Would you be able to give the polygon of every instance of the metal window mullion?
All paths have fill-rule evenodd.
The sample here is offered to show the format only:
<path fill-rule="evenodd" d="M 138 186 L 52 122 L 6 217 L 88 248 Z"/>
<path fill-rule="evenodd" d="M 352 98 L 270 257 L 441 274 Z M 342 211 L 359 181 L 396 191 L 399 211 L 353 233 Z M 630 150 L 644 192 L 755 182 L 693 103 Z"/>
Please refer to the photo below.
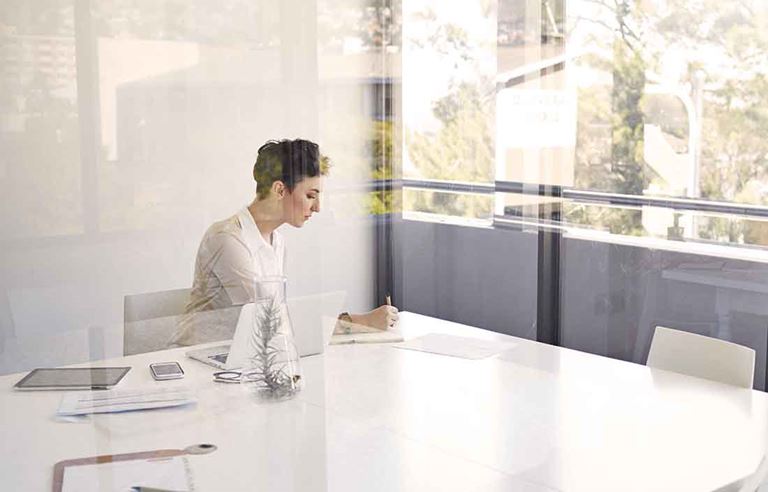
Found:
<path fill-rule="evenodd" d="M 85 235 L 97 234 L 99 230 L 99 205 L 98 172 L 100 149 L 100 122 L 99 77 L 97 42 L 91 14 L 91 0 L 76 0 L 74 7 L 76 70 L 80 157 L 81 169 L 81 186 L 83 226 Z"/>

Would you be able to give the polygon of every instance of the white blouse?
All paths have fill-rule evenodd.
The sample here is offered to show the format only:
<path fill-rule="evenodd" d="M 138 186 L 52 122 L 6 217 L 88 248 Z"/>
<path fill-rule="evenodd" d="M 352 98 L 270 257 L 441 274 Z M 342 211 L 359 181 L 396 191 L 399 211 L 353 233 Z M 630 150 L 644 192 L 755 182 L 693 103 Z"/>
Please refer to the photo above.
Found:
<path fill-rule="evenodd" d="M 226 309 L 253 301 L 260 296 L 258 279 L 283 276 L 285 271 L 285 245 L 282 235 L 274 230 L 271 235 L 271 244 L 264 239 L 248 209 L 244 208 L 235 215 L 210 226 L 203 237 L 197 254 L 193 286 L 185 315 L 181 317 L 177 332 L 169 343 L 173 345 L 189 345 L 230 338 L 235 325 L 239 309 Z"/>

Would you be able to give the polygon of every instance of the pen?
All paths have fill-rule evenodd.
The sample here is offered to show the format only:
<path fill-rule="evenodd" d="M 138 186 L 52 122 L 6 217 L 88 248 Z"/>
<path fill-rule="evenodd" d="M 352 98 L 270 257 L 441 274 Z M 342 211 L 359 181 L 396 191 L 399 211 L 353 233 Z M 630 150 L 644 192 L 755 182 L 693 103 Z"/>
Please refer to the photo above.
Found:
<path fill-rule="evenodd" d="M 389 306 L 393 305 L 391 303 L 391 298 L 389 294 L 387 295 L 386 296 L 386 302 L 388 306 Z"/>

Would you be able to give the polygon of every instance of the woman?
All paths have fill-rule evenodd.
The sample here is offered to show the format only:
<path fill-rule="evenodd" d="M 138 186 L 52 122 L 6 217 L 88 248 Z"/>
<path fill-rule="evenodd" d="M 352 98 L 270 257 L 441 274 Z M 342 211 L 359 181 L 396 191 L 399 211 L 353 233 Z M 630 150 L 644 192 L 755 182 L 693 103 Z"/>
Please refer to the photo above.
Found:
<path fill-rule="evenodd" d="M 255 290 L 258 279 L 285 275 L 285 242 L 277 229 L 284 224 L 300 228 L 315 213 L 319 213 L 323 179 L 329 168 L 327 157 L 321 155 L 317 144 L 306 140 L 267 141 L 259 150 L 252 174 L 258 186 L 256 196 L 250 204 L 236 214 L 209 227 L 202 240 L 197 255 L 193 287 L 185 315 L 180 322 L 178 331 L 170 342 L 175 345 L 190 345 L 231 337 L 233 309 L 226 309 L 250 302 L 257 297 Z M 397 323 L 398 311 L 393 306 L 383 305 L 369 312 L 358 314 L 343 313 L 337 323 L 336 332 L 385 330 Z M 199 316 L 205 312 L 221 313 L 229 321 L 215 322 L 216 316 Z"/>

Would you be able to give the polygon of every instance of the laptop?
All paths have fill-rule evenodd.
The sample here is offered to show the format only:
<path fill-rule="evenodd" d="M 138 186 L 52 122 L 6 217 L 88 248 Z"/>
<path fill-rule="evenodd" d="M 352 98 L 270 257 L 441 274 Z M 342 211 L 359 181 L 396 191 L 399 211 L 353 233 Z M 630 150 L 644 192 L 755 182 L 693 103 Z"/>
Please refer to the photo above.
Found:
<path fill-rule="evenodd" d="M 344 291 L 335 291 L 328 293 L 291 298 L 287 301 L 297 349 L 301 357 L 323 353 L 331 338 L 338 315 L 341 311 L 346 295 Z M 251 303 L 243 305 L 240 311 L 232 342 L 202 349 L 191 350 L 184 355 L 188 357 L 223 370 L 240 369 L 250 355 L 247 341 L 249 337 L 256 305 Z"/>

